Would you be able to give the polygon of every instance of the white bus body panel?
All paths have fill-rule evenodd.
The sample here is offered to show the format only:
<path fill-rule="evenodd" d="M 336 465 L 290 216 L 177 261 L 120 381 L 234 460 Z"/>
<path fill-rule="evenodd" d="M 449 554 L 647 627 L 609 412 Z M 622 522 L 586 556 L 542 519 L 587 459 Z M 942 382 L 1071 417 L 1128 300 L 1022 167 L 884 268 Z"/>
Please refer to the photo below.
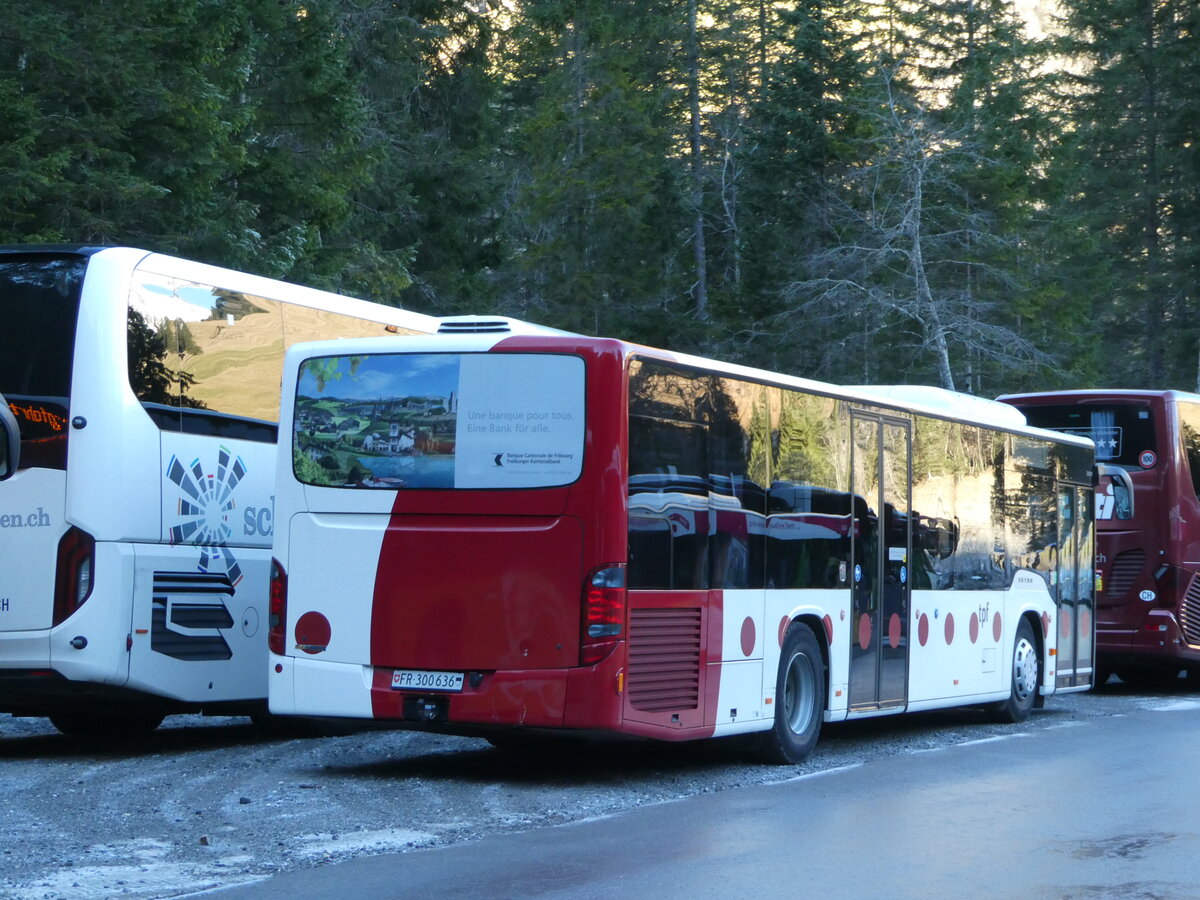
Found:
<path fill-rule="evenodd" d="M 68 526 L 65 520 L 66 472 L 47 469 L 27 469 L 18 471 L 0 487 L 0 632 L 9 633 L 48 629 L 52 623 L 52 599 L 54 594 L 57 547 Z M 20 651 L 0 640 L 0 660 L 15 667 L 24 665 L 8 659 L 28 659 L 36 643 Z M 30 665 L 44 665 L 47 650 L 43 647 L 40 661 Z M 21 643 L 22 637 L 13 635 Z"/>
<path fill-rule="evenodd" d="M 53 669 L 71 680 L 127 688 L 188 703 L 266 699 L 266 601 L 274 529 L 275 444 L 159 430 L 129 384 L 127 310 L 132 288 L 141 272 L 189 280 L 319 310 L 327 309 L 372 322 L 435 333 L 437 318 L 131 248 L 109 248 L 90 255 L 79 301 L 68 422 L 69 431 L 67 471 L 32 469 L 19 471 L 0 487 L 0 518 L 21 516 L 24 526 L 0 527 L 0 669 Z M 89 533 L 96 541 L 94 583 L 88 599 L 62 623 L 51 630 L 57 548 L 60 537 L 72 524 Z M 229 577 L 230 585 L 180 582 L 180 574 Z M 233 461 L 240 461 L 241 475 L 233 477 Z M 201 488 L 197 499 L 184 484 Z M 222 469 L 222 449 L 232 462 Z"/>

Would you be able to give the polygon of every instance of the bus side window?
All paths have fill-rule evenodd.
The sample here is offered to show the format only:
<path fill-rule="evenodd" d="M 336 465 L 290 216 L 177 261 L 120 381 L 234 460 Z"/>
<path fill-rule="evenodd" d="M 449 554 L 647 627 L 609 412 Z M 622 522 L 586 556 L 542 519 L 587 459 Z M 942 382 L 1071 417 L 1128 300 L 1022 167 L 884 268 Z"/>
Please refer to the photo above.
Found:
<path fill-rule="evenodd" d="M 629 486 L 628 582 L 630 588 L 657 589 L 708 589 L 708 540 L 711 527 L 708 491 L 707 430 L 699 424 L 636 415 L 630 417 L 629 456 Z"/>
<path fill-rule="evenodd" d="M 1191 478 L 1193 493 L 1200 499 L 1200 407 L 1194 404 L 1181 402 L 1178 407 L 1181 424 L 1181 434 Z M 1117 518 L 1129 518 L 1120 514 L 1120 507 L 1118 498 Z M 1117 486 L 1114 482 L 1114 496 Z"/>
<path fill-rule="evenodd" d="M 711 585 L 714 589 L 762 588 L 765 580 L 764 553 L 768 470 L 771 433 L 767 386 L 716 378 L 708 399 L 710 475 L 709 493 L 712 524 L 709 547 L 712 562 Z"/>

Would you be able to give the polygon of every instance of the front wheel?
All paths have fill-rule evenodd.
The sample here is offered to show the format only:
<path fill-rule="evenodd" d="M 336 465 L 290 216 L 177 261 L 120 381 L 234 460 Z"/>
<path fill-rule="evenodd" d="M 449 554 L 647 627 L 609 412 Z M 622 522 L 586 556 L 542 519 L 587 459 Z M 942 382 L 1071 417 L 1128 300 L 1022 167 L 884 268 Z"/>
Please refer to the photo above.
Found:
<path fill-rule="evenodd" d="M 825 687 L 824 666 L 820 647 L 814 633 L 802 623 L 794 623 L 788 630 L 782 647 L 775 696 L 775 720 L 772 728 L 762 736 L 760 754 L 768 763 L 795 764 L 802 762 L 814 748 L 818 740 L 825 707 Z"/>
<path fill-rule="evenodd" d="M 1040 680 L 1040 664 L 1038 648 L 1032 627 L 1027 619 L 1022 618 L 1018 627 L 1012 656 L 1010 697 L 1006 700 L 996 703 L 991 710 L 993 718 L 996 722 L 1013 723 L 1024 721 L 1029 715 L 1034 705 Z"/>

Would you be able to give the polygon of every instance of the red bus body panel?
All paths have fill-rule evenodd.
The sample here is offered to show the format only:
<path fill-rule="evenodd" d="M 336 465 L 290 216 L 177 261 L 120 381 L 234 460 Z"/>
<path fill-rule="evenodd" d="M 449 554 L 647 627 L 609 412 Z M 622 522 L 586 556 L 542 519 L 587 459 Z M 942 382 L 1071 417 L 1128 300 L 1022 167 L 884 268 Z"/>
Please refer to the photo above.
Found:
<path fill-rule="evenodd" d="M 492 351 L 575 353 L 586 360 L 585 398 L 589 427 L 585 437 L 583 472 L 575 485 L 522 491 L 398 491 L 384 540 L 376 581 L 371 632 L 372 705 L 376 718 L 405 719 L 405 702 L 426 695 L 392 689 L 389 674 L 395 669 L 447 669 L 477 674 L 459 692 L 448 696 L 445 724 L 615 730 L 621 728 L 621 677 L 625 644 L 595 666 L 580 667 L 581 617 L 585 586 L 581 574 L 626 559 L 625 460 L 616 452 L 605 455 L 598 448 L 623 446 L 626 413 L 625 344 L 584 338 L 575 348 L 562 340 L 523 336 L 506 339 Z"/>

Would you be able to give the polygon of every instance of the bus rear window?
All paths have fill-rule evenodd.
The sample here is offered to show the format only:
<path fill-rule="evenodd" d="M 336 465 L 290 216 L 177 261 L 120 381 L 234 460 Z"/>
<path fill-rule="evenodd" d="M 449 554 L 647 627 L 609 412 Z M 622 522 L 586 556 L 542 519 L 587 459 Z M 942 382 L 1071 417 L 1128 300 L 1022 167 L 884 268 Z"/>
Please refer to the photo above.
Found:
<path fill-rule="evenodd" d="M 367 356 L 332 356 L 304 360 L 299 373 L 293 423 L 293 469 L 298 480 L 311 485 L 373 489 L 500 489 L 553 487 L 573 483 L 581 473 L 584 439 L 584 361 L 578 357 L 546 354 L 479 354 L 391 353 Z"/>
<path fill-rule="evenodd" d="M 0 331 L 0 393 L 4 396 L 19 425 L 22 441 L 21 462 L 22 466 L 65 469 L 68 409 L 79 295 L 87 262 L 87 257 L 49 253 L 20 253 L 0 256 L 0 305 L 4 310 L 4 324 Z"/>
<path fill-rule="evenodd" d="M 1143 456 L 1148 452 L 1157 456 L 1158 451 L 1151 409 L 1147 405 L 1133 404 L 1105 405 L 1025 406 L 1021 409 L 1030 425 L 1093 439 L 1096 446 L 1096 461 L 1141 469 Z"/>

